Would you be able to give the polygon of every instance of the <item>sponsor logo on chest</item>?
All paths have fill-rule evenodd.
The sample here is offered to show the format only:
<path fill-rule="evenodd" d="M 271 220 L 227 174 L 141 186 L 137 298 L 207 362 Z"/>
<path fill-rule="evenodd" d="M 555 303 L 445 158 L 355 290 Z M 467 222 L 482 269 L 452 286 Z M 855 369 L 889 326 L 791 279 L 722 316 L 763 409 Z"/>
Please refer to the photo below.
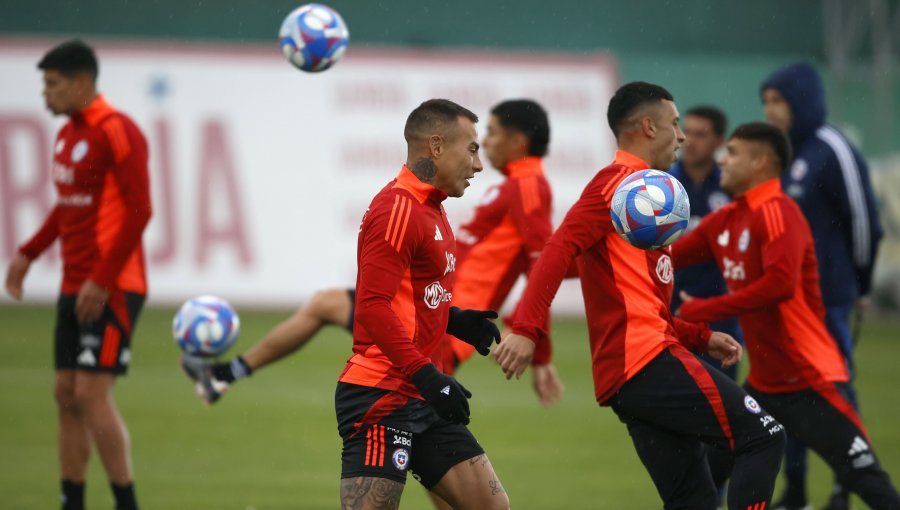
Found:
<path fill-rule="evenodd" d="M 656 273 L 659 280 L 664 284 L 668 284 L 672 281 L 674 272 L 671 258 L 667 255 L 664 254 L 658 259 L 656 267 Z"/>
<path fill-rule="evenodd" d="M 426 286 L 424 290 L 423 299 L 427 307 L 431 309 L 437 309 L 441 303 L 451 301 L 452 297 L 452 293 L 444 289 L 439 281 L 435 281 Z"/>
<path fill-rule="evenodd" d="M 722 270 L 723 277 L 727 280 L 738 280 L 742 281 L 746 279 L 746 272 L 743 260 L 738 262 L 737 262 L 727 257 L 723 257 Z"/>

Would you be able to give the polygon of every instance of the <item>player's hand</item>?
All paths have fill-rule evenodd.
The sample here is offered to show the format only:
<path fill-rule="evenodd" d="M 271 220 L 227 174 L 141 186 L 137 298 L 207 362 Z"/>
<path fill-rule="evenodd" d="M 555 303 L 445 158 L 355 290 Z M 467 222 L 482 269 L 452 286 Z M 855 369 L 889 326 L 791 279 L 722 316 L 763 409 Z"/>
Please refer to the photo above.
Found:
<path fill-rule="evenodd" d="M 446 332 L 475 347 L 478 353 L 484 356 L 488 355 L 492 344 L 500 341 L 500 331 L 492 320 L 498 317 L 497 311 L 488 310 L 461 309 L 455 306 L 450 308 L 450 312 Z"/>
<path fill-rule="evenodd" d="M 731 335 L 721 332 L 712 332 L 708 342 L 707 353 L 716 360 L 720 361 L 723 367 L 726 368 L 736 364 L 742 359 L 742 347 Z"/>
<path fill-rule="evenodd" d="M 30 267 L 31 260 L 18 252 L 11 261 L 6 274 L 5 287 L 10 296 L 17 300 L 21 300 L 23 295 L 23 285 L 24 279 Z"/>
<path fill-rule="evenodd" d="M 439 416 L 451 422 L 465 425 L 469 423 L 470 411 L 468 401 L 472 394 L 452 377 L 438 371 L 434 364 L 428 363 L 411 376 L 411 380 L 422 396 L 433 408 Z"/>
<path fill-rule="evenodd" d="M 862 313 L 866 312 L 871 306 L 872 299 L 868 295 L 864 295 L 857 298 L 854 303 L 854 308 L 857 312 Z"/>
<path fill-rule="evenodd" d="M 557 373 L 553 363 L 538 365 L 533 365 L 533 387 L 539 401 L 543 406 L 547 407 L 561 399 L 564 392 L 565 388 Z"/>
<path fill-rule="evenodd" d="M 75 311 L 78 322 L 82 324 L 91 324 L 95 322 L 99 319 L 108 300 L 109 296 L 109 292 L 90 280 L 86 280 L 82 286 L 76 299 Z"/>
<path fill-rule="evenodd" d="M 535 343 L 530 339 L 524 336 L 516 334 L 511 334 L 503 339 L 495 350 L 495 358 L 500 365 L 508 380 L 514 375 L 518 379 L 530 364 L 535 350 Z"/>

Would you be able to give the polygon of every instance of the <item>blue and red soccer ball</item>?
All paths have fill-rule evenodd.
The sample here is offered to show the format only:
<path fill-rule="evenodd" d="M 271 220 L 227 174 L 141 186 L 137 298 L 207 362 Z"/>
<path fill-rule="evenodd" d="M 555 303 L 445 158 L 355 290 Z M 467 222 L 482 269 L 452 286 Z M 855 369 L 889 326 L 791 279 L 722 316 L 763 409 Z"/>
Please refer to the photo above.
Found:
<path fill-rule="evenodd" d="M 173 336 L 178 346 L 187 354 L 205 357 L 216 357 L 228 350 L 237 340 L 240 328 L 240 323 L 238 315 L 228 302 L 223 299 L 212 296 L 200 296 L 189 300 L 184 303 L 176 314 L 173 321 Z"/>
<path fill-rule="evenodd" d="M 320 72 L 328 69 L 343 57 L 349 42 L 349 32 L 343 19 L 336 11 L 323 4 L 312 3 L 298 7 L 286 16 L 279 30 L 279 43 L 284 56 L 296 67 L 307 72 Z"/>
<path fill-rule="evenodd" d="M 651 169 L 633 173 L 623 180 L 615 190 L 611 205 L 611 219 L 616 232 L 633 246 L 643 249 L 655 249 L 669 245 L 675 242 L 687 228 L 690 216 L 690 204 L 686 191 L 679 181 L 666 172 Z"/>

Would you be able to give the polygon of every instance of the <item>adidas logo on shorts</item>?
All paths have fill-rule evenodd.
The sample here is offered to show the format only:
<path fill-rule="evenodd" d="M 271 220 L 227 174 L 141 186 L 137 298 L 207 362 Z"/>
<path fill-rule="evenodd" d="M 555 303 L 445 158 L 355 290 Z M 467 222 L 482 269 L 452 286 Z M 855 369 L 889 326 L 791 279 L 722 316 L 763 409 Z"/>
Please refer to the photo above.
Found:
<path fill-rule="evenodd" d="M 848 452 L 848 456 L 853 456 L 858 454 L 869 450 L 869 446 L 863 439 L 856 435 Z"/>
<path fill-rule="evenodd" d="M 450 392 L 450 386 L 448 385 L 446 386 L 440 390 L 440 393 L 449 396 Z"/>

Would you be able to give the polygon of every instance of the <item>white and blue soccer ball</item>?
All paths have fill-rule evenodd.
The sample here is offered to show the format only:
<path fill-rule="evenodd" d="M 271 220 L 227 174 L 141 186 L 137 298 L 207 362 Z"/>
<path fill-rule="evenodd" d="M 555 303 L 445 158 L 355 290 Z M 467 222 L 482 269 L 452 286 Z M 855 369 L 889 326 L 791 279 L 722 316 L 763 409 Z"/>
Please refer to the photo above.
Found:
<path fill-rule="evenodd" d="M 227 351 L 236 341 L 239 334 L 240 324 L 238 315 L 227 301 L 213 296 L 200 296 L 189 300 L 184 303 L 176 314 L 173 321 L 173 333 L 175 341 L 184 352 L 193 355 L 204 357 L 216 357 Z"/>
<path fill-rule="evenodd" d="M 311 3 L 297 8 L 286 16 L 279 31 L 279 43 L 284 56 L 296 67 L 307 72 L 321 72 L 331 67 L 343 57 L 349 42 L 349 32 L 343 19 L 335 10 L 323 4 Z"/>
<path fill-rule="evenodd" d="M 682 184 L 667 172 L 650 169 L 636 172 L 630 175 L 619 184 L 614 193 L 611 205 L 611 214 L 612 222 L 618 234 L 635 247 L 649 250 L 667 246 L 675 242 L 687 228 L 690 216 L 690 205 L 688 196 Z"/>

